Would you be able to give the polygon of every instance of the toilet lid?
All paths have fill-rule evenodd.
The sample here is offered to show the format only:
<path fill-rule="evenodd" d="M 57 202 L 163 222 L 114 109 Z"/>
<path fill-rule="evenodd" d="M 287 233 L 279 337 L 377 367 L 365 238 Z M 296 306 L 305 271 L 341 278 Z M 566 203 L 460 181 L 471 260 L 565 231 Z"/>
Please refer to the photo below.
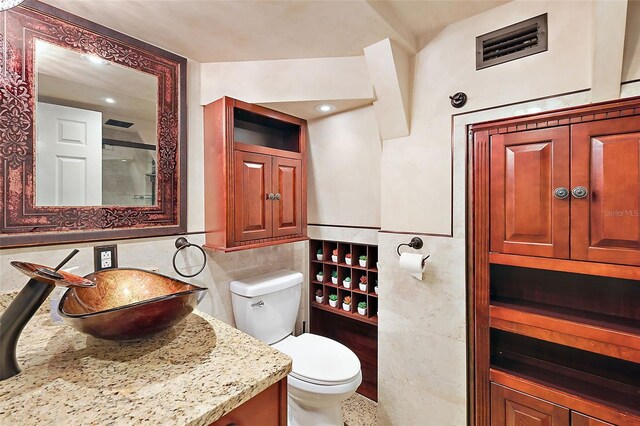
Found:
<path fill-rule="evenodd" d="M 290 337 L 273 345 L 277 349 L 291 357 L 293 362 L 291 375 L 301 380 L 312 383 L 328 385 L 336 385 L 350 382 L 358 376 L 361 366 L 359 359 L 349 348 L 331 339 L 308 333 L 295 337 Z"/>

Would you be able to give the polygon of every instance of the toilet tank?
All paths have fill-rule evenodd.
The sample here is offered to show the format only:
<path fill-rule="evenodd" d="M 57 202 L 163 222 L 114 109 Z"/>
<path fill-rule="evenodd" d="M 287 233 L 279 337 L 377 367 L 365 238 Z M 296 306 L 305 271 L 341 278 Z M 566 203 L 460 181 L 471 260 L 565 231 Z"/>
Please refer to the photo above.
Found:
<path fill-rule="evenodd" d="M 230 287 L 235 322 L 238 329 L 268 344 L 274 343 L 291 334 L 294 330 L 300 302 L 303 273 L 283 269 L 231 282 Z"/>

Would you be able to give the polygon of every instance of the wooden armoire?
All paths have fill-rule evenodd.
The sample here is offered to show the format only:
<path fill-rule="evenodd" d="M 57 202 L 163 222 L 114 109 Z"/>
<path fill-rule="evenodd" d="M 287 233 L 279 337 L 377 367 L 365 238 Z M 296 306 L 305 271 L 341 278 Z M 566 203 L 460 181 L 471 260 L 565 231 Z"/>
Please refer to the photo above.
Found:
<path fill-rule="evenodd" d="M 471 425 L 538 425 L 553 426 L 640 425 L 640 97 L 478 124 L 470 127 L 469 154 L 469 266 L 470 366 Z"/>

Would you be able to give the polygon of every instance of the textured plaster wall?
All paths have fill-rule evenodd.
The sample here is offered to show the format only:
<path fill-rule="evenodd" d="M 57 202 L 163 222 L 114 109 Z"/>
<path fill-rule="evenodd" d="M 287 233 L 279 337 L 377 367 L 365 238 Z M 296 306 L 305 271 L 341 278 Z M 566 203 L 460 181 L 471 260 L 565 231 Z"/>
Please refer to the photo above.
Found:
<path fill-rule="evenodd" d="M 380 227 L 380 160 L 382 148 L 381 141 L 378 135 L 375 115 L 372 106 L 365 107 L 309 122 L 308 193 L 308 222 L 314 224 L 323 224 Z"/>

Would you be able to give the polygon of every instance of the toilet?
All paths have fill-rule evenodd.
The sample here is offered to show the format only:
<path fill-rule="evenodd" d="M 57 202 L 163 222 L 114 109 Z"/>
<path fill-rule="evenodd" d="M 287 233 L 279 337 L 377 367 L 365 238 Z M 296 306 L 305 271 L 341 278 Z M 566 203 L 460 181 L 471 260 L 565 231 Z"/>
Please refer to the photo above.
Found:
<path fill-rule="evenodd" d="M 270 345 L 291 357 L 293 361 L 292 371 L 288 377 L 288 407 L 289 425 L 294 426 L 324 425 L 340 426 L 344 424 L 341 407 L 341 402 L 353 395 L 362 381 L 361 364 L 356 355 L 345 346 L 333 340 L 306 332 L 298 337 L 292 336 L 300 303 L 303 274 L 284 269 L 231 282 L 230 287 L 234 315 L 237 328 L 246 333 Z"/>

